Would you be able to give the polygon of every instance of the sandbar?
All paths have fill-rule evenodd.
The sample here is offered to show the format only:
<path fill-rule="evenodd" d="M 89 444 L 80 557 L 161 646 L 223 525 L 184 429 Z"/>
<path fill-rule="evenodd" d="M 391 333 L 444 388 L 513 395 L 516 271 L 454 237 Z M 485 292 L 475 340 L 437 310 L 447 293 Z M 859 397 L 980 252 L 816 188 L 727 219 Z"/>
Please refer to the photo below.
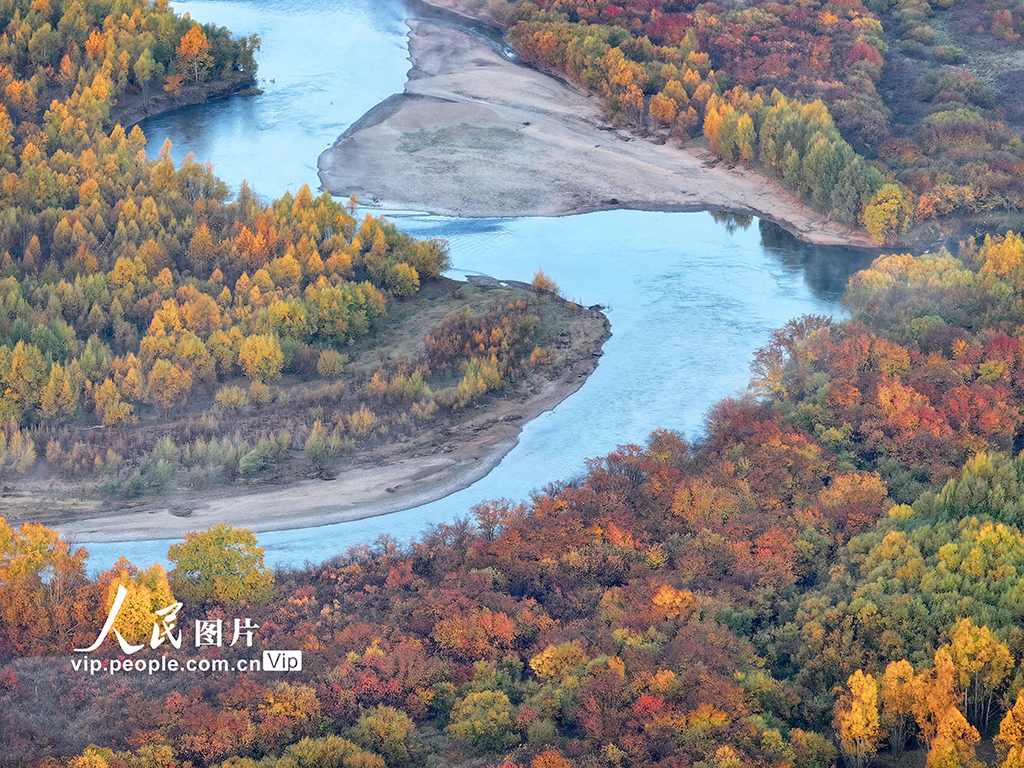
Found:
<path fill-rule="evenodd" d="M 463 217 L 559 216 L 619 208 L 664 211 L 714 210 L 755 215 L 777 223 L 802 240 L 815 244 L 875 247 L 868 235 L 830 220 L 797 201 L 774 180 L 740 165 L 723 162 L 701 147 L 646 139 L 610 125 L 603 114 L 601 100 L 550 74 L 510 60 L 487 38 L 442 21 L 410 20 L 410 69 L 404 93 L 392 95 L 353 124 L 319 159 L 320 182 L 332 195 L 356 195 L 361 202 L 378 208 Z"/>

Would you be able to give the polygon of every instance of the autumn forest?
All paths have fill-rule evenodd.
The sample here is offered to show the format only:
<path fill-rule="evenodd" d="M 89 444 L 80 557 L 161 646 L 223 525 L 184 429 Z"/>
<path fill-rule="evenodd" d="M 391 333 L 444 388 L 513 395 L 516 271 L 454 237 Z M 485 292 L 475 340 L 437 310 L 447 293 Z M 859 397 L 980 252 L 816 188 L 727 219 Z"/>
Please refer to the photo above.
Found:
<path fill-rule="evenodd" d="M 909 236 L 920 240 L 960 233 L 965 220 L 1020 228 L 1024 171 L 1024 112 L 1007 67 L 1024 29 L 1024 17 L 1015 2 L 962 0 L 843 0 L 738 4 L 668 0 L 631 0 L 614 4 L 590 0 L 499 0 L 478 3 L 509 28 L 509 37 L 525 59 L 562 74 L 604 99 L 611 119 L 663 141 L 707 141 L 712 152 L 725 161 L 749 165 L 777 178 L 803 201 L 840 222 L 866 227 L 878 243 L 892 244 Z"/>
<path fill-rule="evenodd" d="M 1005 87 L 972 72 L 979 44 L 1000 51 L 1024 34 L 1022 10 L 1004 3 L 833 0 L 729 6 L 661 0 L 496 2 L 489 4 L 521 56 L 602 95 L 610 120 L 662 141 L 703 142 L 721 158 L 772 174 L 804 202 L 893 246 L 847 283 L 843 317 L 801 316 L 776 331 L 755 357 L 747 390 L 712 407 L 698 436 L 663 430 L 589 462 L 586 472 L 515 499 L 490 499 L 406 543 L 388 535 L 302 569 L 270 568 L 253 532 L 224 525 L 190 533 L 169 548 L 166 567 L 123 560 L 95 575 L 85 550 L 47 524 L 0 516 L 0 765 L 24 768 L 470 768 L 816 768 L 1024 766 L 1024 237 L 1008 229 L 1024 207 L 1024 112 Z M 260 40 L 195 22 L 158 0 L 0 0 L 0 476 L 5 492 L 46 480 L 102 503 L 333 475 L 351 458 L 437 425 L 451 425 L 571 363 L 565 328 L 589 311 L 561 298 L 551 277 L 491 290 L 447 280 L 448 244 L 410 237 L 387 219 L 305 187 L 269 202 L 243 183 L 236 193 L 193 156 L 176 163 L 167 144 L 149 159 L 137 115 L 253 88 Z M 269 648 L 302 651 L 303 671 L 289 674 L 91 674 L 72 664 L 73 649 L 89 649 L 115 604 L 119 610 L 96 657 L 198 660 L 236 665 Z M 894 244 L 938 233 L 958 235 L 916 257 Z M 223 629 L 225 642 L 191 643 L 197 622 Z M 166 607 L 178 604 L 185 643 L 174 643 Z M 243 620 L 258 642 L 237 642 Z M 979 224 L 991 233 L 959 236 Z"/>

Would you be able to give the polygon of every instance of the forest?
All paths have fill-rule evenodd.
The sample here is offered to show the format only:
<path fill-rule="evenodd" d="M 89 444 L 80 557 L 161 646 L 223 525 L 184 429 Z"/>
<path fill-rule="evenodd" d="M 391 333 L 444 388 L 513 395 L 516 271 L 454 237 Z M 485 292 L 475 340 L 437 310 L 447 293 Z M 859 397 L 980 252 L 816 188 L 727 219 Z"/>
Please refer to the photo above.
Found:
<path fill-rule="evenodd" d="M 796 318 L 756 356 L 749 393 L 713 407 L 699 440 L 664 431 L 591 462 L 585 475 L 543 489 L 525 502 L 496 499 L 406 545 L 386 536 L 308 569 L 271 572 L 251 532 L 223 527 L 189 535 L 167 553 L 171 568 L 141 571 L 124 560 L 94 579 L 86 576 L 86 555 L 41 525 L 1 526 L 0 732 L 15 765 L 79 768 L 469 765 L 520 767 L 608 766 L 829 768 L 840 760 L 859 768 L 877 758 L 938 766 L 1017 766 L 1024 751 L 1024 605 L 1019 574 L 1024 566 L 1024 456 L 1017 456 L 1024 382 L 1024 238 L 1010 233 L 933 254 L 882 256 L 852 279 L 844 299 L 850 319 Z M 260 646 L 303 651 L 302 675 L 89 675 L 73 671 L 67 651 L 93 642 L 120 584 L 129 595 L 115 625 L 128 642 L 145 642 L 161 608 L 181 600 L 183 624 L 245 617 L 257 625 Z M 246 659 L 246 647 L 185 647 L 163 651 L 170 658 Z"/>
<path fill-rule="evenodd" d="M 302 570 L 269 569 L 253 532 L 222 526 L 190 533 L 167 551 L 169 568 L 123 561 L 93 576 L 85 551 L 42 524 L 0 522 L 0 764 L 30 768 L 381 768 L 409 766 L 764 768 L 1024 766 L 1024 464 L 1021 408 L 1024 403 L 1024 237 L 1009 230 L 919 256 L 890 252 L 851 279 L 844 298 L 848 318 L 795 318 L 756 355 L 748 392 L 715 405 L 697 438 L 664 431 L 589 462 L 587 471 L 520 500 L 494 499 L 406 544 L 386 536 Z M 164 3 L 1 0 L 0 104 L 0 414 L 0 478 L 7 484 L 38 473 L 88 480 L 108 499 L 230 481 L 295 461 L 321 472 L 340 454 L 472 405 L 553 360 L 548 278 L 478 311 L 433 309 L 418 355 L 371 361 L 389 322 L 447 294 L 445 244 L 412 240 L 388 222 L 305 189 L 266 203 L 245 186 L 233 197 L 207 166 L 163 152 L 148 161 L 141 132 L 115 126 L 119 107 L 253 75 L 257 43 L 173 14 Z M 893 241 L 915 222 L 1016 210 L 1019 143 L 984 82 L 960 67 L 974 55 L 940 42 L 956 28 L 958 6 L 765 3 L 738 10 L 657 0 L 614 5 L 558 0 L 512 8 L 512 36 L 522 52 L 604 93 L 616 119 L 686 138 L 702 134 L 724 158 L 768 166 L 811 202 Z M 113 660 L 244 662 L 265 648 L 303 652 L 302 673 L 111 674 Z M 915 93 L 931 106 L 896 126 L 883 67 L 912 60 L 944 63 Z M 978 34 L 1011 44 L 1021 21 L 996 4 Z M 94 676 L 73 661 L 106 654 L 109 666 Z M 218 628 L 217 642 L 200 643 L 196 622 Z M 90 650 L 116 603 L 110 638 Z"/>
<path fill-rule="evenodd" d="M 495 0 L 484 7 L 505 27 L 517 51 L 528 61 L 561 74 L 604 99 L 611 120 L 662 141 L 702 141 L 723 161 L 749 164 L 778 179 L 801 200 L 838 221 L 866 228 L 880 245 L 1020 227 L 1024 197 L 1024 111 L 1012 72 L 1024 21 L 1016 0 L 842 0 L 738 4 L 669 0 L 628 0 L 617 3 L 589 0 Z"/>

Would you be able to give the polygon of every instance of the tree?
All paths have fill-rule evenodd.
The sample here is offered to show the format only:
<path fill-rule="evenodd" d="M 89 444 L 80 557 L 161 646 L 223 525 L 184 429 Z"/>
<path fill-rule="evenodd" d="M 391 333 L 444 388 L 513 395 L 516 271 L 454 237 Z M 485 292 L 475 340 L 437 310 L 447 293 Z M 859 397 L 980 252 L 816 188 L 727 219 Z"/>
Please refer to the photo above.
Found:
<path fill-rule="evenodd" d="M 1017 696 L 1014 706 L 1008 710 L 1000 724 L 999 732 L 994 740 L 1002 759 L 1001 768 L 1024 768 L 1024 691 L 1020 691 Z"/>
<path fill-rule="evenodd" d="M 547 275 L 542 269 L 538 269 L 534 276 L 531 284 L 534 290 L 538 292 L 547 292 L 557 294 L 559 290 L 556 282 Z"/>
<path fill-rule="evenodd" d="M 328 736 L 320 739 L 305 738 L 289 746 L 285 753 L 285 758 L 290 758 L 303 768 L 316 768 L 320 766 L 336 766 L 340 768 L 385 768 L 385 761 L 377 755 L 364 751 L 354 743 L 336 736 Z M 249 768 L 236 762 L 231 763 L 237 768 Z"/>
<path fill-rule="evenodd" d="M 205 221 L 197 227 L 188 247 L 187 255 L 193 275 L 204 275 L 210 272 L 216 253 L 212 237 L 208 226 Z"/>
<path fill-rule="evenodd" d="M 193 382 L 191 373 L 183 368 L 164 359 L 158 359 L 154 364 L 147 380 L 147 387 L 150 400 L 165 417 L 175 408 L 186 403 L 190 394 Z"/>
<path fill-rule="evenodd" d="M 385 273 L 385 282 L 388 288 L 394 295 L 404 297 L 414 296 L 420 285 L 420 278 L 415 268 L 403 262 L 399 262 L 388 267 Z"/>
<path fill-rule="evenodd" d="M 927 758 L 926 768 L 984 768 L 983 764 L 976 758 L 974 745 L 979 741 L 979 735 L 976 729 L 970 725 L 959 710 L 954 707 L 950 707 L 939 722 L 936 736 L 932 742 Z"/>
<path fill-rule="evenodd" d="M 168 560 L 173 566 L 169 576 L 172 588 L 182 601 L 209 602 L 214 601 L 231 605 L 252 604 L 265 602 L 274 596 L 274 574 L 264 564 L 264 549 L 258 546 L 255 535 L 247 529 L 238 529 L 220 524 L 206 531 L 186 533 L 184 541 L 169 547 Z"/>
<path fill-rule="evenodd" d="M 915 672 L 911 664 L 905 660 L 889 663 L 880 682 L 880 696 L 882 703 L 881 722 L 887 732 L 892 752 L 897 755 L 902 753 L 910 734 L 914 721 L 913 712 Z"/>
<path fill-rule="evenodd" d="M 951 657 L 947 649 L 941 648 L 935 652 L 933 668 L 919 674 L 915 680 L 914 713 L 924 741 L 929 746 L 937 736 L 940 725 L 948 710 L 956 707 L 958 699 L 956 684 L 956 671 Z"/>
<path fill-rule="evenodd" d="M 458 702 L 452 712 L 451 722 L 448 729 L 452 734 L 472 744 L 481 751 L 495 751 L 509 748 L 517 742 L 518 738 L 513 732 L 513 716 L 511 703 L 506 693 L 496 690 L 486 690 L 470 693 Z"/>
<path fill-rule="evenodd" d="M 38 347 L 19 341 L 10 355 L 9 372 L 6 378 L 7 390 L 3 396 L 17 402 L 22 409 L 28 410 L 39 402 L 42 390 L 49 378 L 46 364 Z"/>
<path fill-rule="evenodd" d="M 352 739 L 358 744 L 382 755 L 389 765 L 408 763 L 411 758 L 410 740 L 416 730 L 412 720 L 404 711 L 388 706 L 379 705 L 362 714 L 351 732 Z"/>
<path fill-rule="evenodd" d="M 664 93 L 660 93 L 653 96 L 650 101 L 649 112 L 652 118 L 664 126 L 671 125 L 676 118 L 678 111 L 678 105 L 676 100 Z"/>
<path fill-rule="evenodd" d="M 101 604 L 102 614 L 99 618 L 101 622 L 106 618 L 115 599 L 119 586 L 125 587 L 126 593 L 113 626 L 130 644 L 143 643 L 151 639 L 154 624 L 159 623 L 159 617 L 154 613 L 175 603 L 164 568 L 156 563 L 148 571 L 140 572 L 123 557 L 109 571 L 99 576 L 98 585 L 105 588 L 105 599 Z"/>
<path fill-rule="evenodd" d="M 164 90 L 169 93 L 172 97 L 176 98 L 181 95 L 184 78 L 180 73 L 176 73 L 165 77 Z"/>
<path fill-rule="evenodd" d="M 950 654 L 959 677 L 959 684 L 964 693 L 964 706 L 970 722 L 983 732 L 987 730 L 990 717 L 996 701 L 996 692 L 1007 679 L 1015 663 L 1006 646 L 998 641 L 986 626 L 975 627 L 969 617 L 957 623 L 951 634 Z"/>
<path fill-rule="evenodd" d="M 756 154 L 755 146 L 756 142 L 756 133 L 752 119 L 748 114 L 744 113 L 739 118 L 737 123 L 735 140 L 737 152 L 741 161 L 745 163 L 749 163 L 755 158 Z"/>
<path fill-rule="evenodd" d="M 24 524 L 16 531 L 0 516 L 0 649 L 10 653 L 64 652 L 94 632 L 84 592 L 87 588 L 84 565 L 86 554 L 83 548 L 73 549 L 59 537 L 58 532 L 38 524 Z"/>
<path fill-rule="evenodd" d="M 881 735 L 878 706 L 878 686 L 873 676 L 864 674 L 859 669 L 848 680 L 849 693 L 844 695 L 836 704 L 835 719 L 843 752 L 853 768 L 864 768 L 877 751 L 879 739 Z"/>
<path fill-rule="evenodd" d="M 239 351 L 239 361 L 246 375 L 253 379 L 262 383 L 278 378 L 281 374 L 284 358 L 280 345 L 276 337 L 269 335 L 254 335 L 246 338 L 242 341 Z"/>
<path fill-rule="evenodd" d="M 77 410 L 79 398 L 79 392 L 77 387 L 60 363 L 56 363 L 51 367 L 49 379 L 42 389 L 40 395 L 40 407 L 44 417 L 51 420 L 64 419 L 73 417 Z"/>
<path fill-rule="evenodd" d="M 341 353 L 334 350 L 329 349 L 321 352 L 317 364 L 317 371 L 322 377 L 330 379 L 340 376 L 347 361 L 347 357 Z"/>
<path fill-rule="evenodd" d="M 571 764 L 558 752 L 552 749 L 547 749 L 538 754 L 531 762 L 530 768 L 571 768 Z"/>
<path fill-rule="evenodd" d="M 206 36 L 198 24 L 190 28 L 182 38 L 177 49 L 177 64 L 179 71 L 187 73 L 194 83 L 198 83 L 205 78 L 214 60 L 210 53 L 211 47 Z"/>
<path fill-rule="evenodd" d="M 144 101 L 149 101 L 149 95 L 150 83 L 157 77 L 159 65 L 155 60 L 149 48 L 146 47 L 133 66 L 133 70 L 136 81 L 141 87 Z"/>
<path fill-rule="evenodd" d="M 866 228 L 877 243 L 892 244 L 903 234 L 908 231 L 912 222 L 914 208 L 908 191 L 896 183 L 887 183 L 880 187 L 864 210 L 864 220 Z"/>

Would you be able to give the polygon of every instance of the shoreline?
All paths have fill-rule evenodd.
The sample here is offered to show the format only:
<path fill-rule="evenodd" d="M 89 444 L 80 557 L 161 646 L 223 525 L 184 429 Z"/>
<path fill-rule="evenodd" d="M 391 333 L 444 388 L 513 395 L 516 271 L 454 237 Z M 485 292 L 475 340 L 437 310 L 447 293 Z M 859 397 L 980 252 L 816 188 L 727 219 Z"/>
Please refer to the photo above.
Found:
<path fill-rule="evenodd" d="M 552 217 L 615 209 L 677 212 L 716 211 L 757 216 L 778 225 L 806 243 L 879 249 L 866 233 L 831 221 L 797 201 L 774 180 L 740 166 L 726 163 L 700 147 L 660 144 L 607 124 L 600 100 L 556 76 L 502 57 L 487 40 L 443 22 L 410 19 L 410 67 L 404 92 L 385 99 L 352 124 L 318 160 L 322 188 L 337 196 L 353 194 L 372 207 L 469 218 Z M 422 0 L 428 5 L 459 14 L 461 3 Z"/>
<path fill-rule="evenodd" d="M 203 84 L 183 90 L 179 97 L 154 93 L 148 102 L 144 102 L 138 97 L 132 98 L 129 104 L 115 105 L 108 120 L 111 127 L 120 123 L 127 133 L 136 125 L 146 119 L 172 112 L 178 109 L 205 103 L 237 94 L 256 88 L 257 80 L 253 74 L 232 79 Z"/>
<path fill-rule="evenodd" d="M 57 528 L 61 536 L 82 544 L 177 539 L 187 531 L 200 530 L 221 523 L 260 532 L 314 527 L 390 514 L 434 502 L 464 489 L 486 476 L 517 444 L 524 425 L 555 407 L 582 387 L 599 363 L 604 342 L 611 336 L 609 319 L 598 311 L 582 309 L 569 326 L 572 354 L 552 378 L 550 374 L 524 379 L 509 392 L 495 398 L 458 423 L 440 425 L 419 435 L 363 451 L 351 465 L 340 467 L 334 480 L 306 480 L 248 492 L 236 487 L 218 488 L 202 497 L 181 494 L 112 510 L 100 500 L 78 504 L 76 518 L 67 520 L 68 509 L 54 511 L 48 520 L 46 515 L 33 515 L 32 521 Z M 9 495 L 0 501 L 0 509 L 17 502 Z M 39 503 L 38 495 L 25 501 Z"/>

